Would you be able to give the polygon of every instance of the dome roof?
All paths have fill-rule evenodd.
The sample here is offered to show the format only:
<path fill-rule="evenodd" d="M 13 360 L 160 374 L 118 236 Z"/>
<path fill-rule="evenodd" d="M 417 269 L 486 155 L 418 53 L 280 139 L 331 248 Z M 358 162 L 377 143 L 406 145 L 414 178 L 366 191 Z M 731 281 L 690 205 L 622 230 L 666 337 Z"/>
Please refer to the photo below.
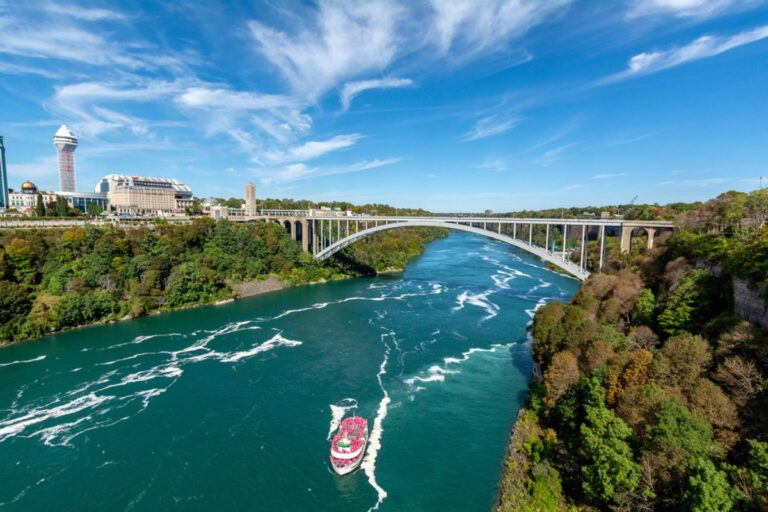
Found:
<path fill-rule="evenodd" d="M 35 184 L 29 181 L 26 181 L 21 184 L 21 189 L 24 190 L 37 190 L 37 188 Z"/>

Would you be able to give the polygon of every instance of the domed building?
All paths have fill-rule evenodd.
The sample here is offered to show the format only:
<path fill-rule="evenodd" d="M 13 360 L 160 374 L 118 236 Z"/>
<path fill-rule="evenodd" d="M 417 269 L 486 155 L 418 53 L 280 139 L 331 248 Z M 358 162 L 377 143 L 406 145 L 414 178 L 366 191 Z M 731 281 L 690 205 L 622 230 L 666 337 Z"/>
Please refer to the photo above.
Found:
<path fill-rule="evenodd" d="M 26 181 L 21 184 L 21 191 L 22 193 L 31 194 L 36 194 L 38 190 L 35 184 L 29 181 Z"/>
<path fill-rule="evenodd" d="M 22 213 L 29 215 L 34 213 L 37 202 L 37 196 L 39 192 L 42 197 L 44 205 L 55 200 L 55 196 L 53 193 L 39 190 L 37 186 L 32 181 L 26 181 L 21 184 L 20 190 L 16 191 L 9 191 L 9 207 L 13 208 Z"/>

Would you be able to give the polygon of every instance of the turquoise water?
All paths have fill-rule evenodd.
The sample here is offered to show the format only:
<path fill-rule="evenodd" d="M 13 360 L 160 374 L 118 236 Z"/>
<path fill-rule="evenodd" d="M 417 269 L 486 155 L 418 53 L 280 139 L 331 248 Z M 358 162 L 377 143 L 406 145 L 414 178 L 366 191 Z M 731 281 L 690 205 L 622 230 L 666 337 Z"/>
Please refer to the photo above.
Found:
<path fill-rule="evenodd" d="M 572 296 L 579 283 L 542 268 L 536 260 L 503 244 L 465 233 L 436 241 L 400 275 L 301 287 L 226 304 L 70 332 L 0 350 L 0 508 L 11 510 L 158 510 L 369 511 L 487 511 L 492 506 L 509 430 L 524 397 L 532 363 L 525 328 L 538 304 Z M 341 479 L 330 471 L 328 434 L 345 413 L 367 417 L 372 438 L 362 469 Z"/>

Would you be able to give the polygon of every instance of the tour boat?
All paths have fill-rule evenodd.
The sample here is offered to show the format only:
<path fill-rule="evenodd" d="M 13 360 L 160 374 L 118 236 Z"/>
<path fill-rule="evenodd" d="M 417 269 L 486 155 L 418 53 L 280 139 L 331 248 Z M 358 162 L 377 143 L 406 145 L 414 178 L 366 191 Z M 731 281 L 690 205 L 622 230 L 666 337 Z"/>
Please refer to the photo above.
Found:
<path fill-rule="evenodd" d="M 344 419 L 341 423 L 331 442 L 330 462 L 335 472 L 339 475 L 345 475 L 350 473 L 356 469 L 361 463 L 364 456 L 368 438 L 368 425 L 366 419 L 359 417 L 350 417 Z"/>

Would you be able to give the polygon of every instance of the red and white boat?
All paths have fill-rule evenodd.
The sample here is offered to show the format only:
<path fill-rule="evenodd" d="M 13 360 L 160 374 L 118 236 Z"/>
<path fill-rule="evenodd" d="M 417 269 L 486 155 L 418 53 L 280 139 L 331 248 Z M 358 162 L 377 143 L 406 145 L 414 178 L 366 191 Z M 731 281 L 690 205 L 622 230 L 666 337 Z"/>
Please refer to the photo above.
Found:
<path fill-rule="evenodd" d="M 335 472 L 340 475 L 345 475 L 350 473 L 356 469 L 361 463 L 364 456 L 368 440 L 368 425 L 366 419 L 359 417 L 350 417 L 344 419 L 341 423 L 331 442 L 330 462 Z"/>

